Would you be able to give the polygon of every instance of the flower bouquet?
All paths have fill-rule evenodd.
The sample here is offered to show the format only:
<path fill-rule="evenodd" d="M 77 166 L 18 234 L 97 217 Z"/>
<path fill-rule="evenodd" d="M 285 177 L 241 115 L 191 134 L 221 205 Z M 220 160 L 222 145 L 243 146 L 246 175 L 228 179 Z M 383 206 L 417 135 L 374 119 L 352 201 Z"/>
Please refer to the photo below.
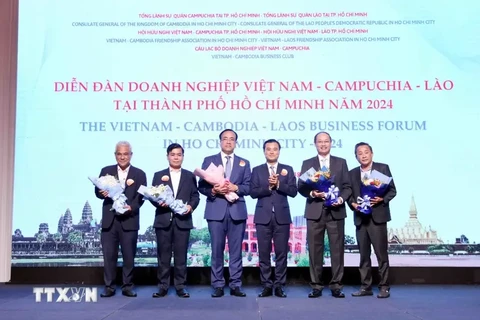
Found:
<path fill-rule="evenodd" d="M 173 192 L 171 188 L 167 185 L 160 184 L 162 185 L 148 187 L 141 185 L 137 191 L 144 196 L 144 199 L 154 202 L 159 203 L 165 203 L 170 208 L 173 213 L 177 214 L 182 215 L 186 214 L 187 210 L 187 204 L 182 202 L 182 201 L 174 198 Z"/>
<path fill-rule="evenodd" d="M 385 175 L 376 170 L 373 170 L 370 175 L 362 180 L 360 189 L 361 197 L 357 197 L 357 202 L 359 206 L 358 210 L 365 214 L 370 214 L 372 211 L 372 205 L 370 200 L 376 197 L 381 197 L 385 194 L 392 179 L 392 178 Z"/>
<path fill-rule="evenodd" d="M 128 210 L 125 208 L 126 204 L 127 198 L 124 194 L 124 189 L 122 185 L 118 179 L 111 175 L 107 175 L 100 177 L 88 177 L 89 180 L 99 189 L 108 193 L 108 197 L 112 199 L 113 203 L 111 211 L 115 210 L 119 214 L 123 214 Z"/>
<path fill-rule="evenodd" d="M 206 170 L 200 169 L 201 168 L 196 168 L 193 173 L 197 176 L 206 181 L 213 186 L 217 184 L 222 185 L 230 181 L 224 177 L 224 169 L 222 165 L 216 166 L 211 162 Z M 230 202 L 236 201 L 239 197 L 236 193 L 230 192 L 225 195 L 226 200 Z"/>
<path fill-rule="evenodd" d="M 303 181 L 308 185 L 314 190 L 325 193 L 325 200 L 324 204 L 327 206 L 331 206 L 338 201 L 339 193 L 339 189 L 333 183 L 333 178 L 329 170 L 324 167 L 322 170 L 317 171 L 313 168 L 311 168 L 301 175 L 299 179 Z"/>

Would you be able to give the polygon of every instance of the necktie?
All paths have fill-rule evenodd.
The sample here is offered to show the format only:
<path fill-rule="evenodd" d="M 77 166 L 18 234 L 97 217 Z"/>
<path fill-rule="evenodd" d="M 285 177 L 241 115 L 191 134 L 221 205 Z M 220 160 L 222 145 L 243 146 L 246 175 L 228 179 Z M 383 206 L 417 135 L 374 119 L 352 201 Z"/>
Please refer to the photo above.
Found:
<path fill-rule="evenodd" d="M 321 171 L 328 171 L 328 169 L 326 165 L 326 160 L 328 159 L 321 159 Z"/>
<path fill-rule="evenodd" d="M 231 165 L 231 156 L 226 156 L 226 160 L 225 177 L 228 179 L 230 179 L 231 171 L 232 170 Z"/>
<path fill-rule="evenodd" d="M 272 176 L 276 174 L 275 171 L 275 170 L 274 166 L 270 166 L 271 174 Z M 272 204 L 272 212 L 275 212 L 273 202 Z"/>

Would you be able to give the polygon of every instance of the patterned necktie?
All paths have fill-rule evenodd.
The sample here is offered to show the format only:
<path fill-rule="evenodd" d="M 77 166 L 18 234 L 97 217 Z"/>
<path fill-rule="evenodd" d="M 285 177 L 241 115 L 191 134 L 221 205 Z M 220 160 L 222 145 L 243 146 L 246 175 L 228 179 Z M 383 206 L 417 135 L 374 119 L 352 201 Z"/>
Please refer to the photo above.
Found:
<path fill-rule="evenodd" d="M 272 164 L 272 166 L 270 166 L 271 174 L 272 176 L 276 174 L 275 172 L 275 168 Z M 272 204 L 272 212 L 275 212 L 273 202 Z"/>
<path fill-rule="evenodd" d="M 232 170 L 231 163 L 231 156 L 226 156 L 226 162 L 225 175 L 226 179 L 230 179 L 231 171 Z"/>
<path fill-rule="evenodd" d="M 275 175 L 276 174 L 275 171 L 275 167 L 274 166 L 270 166 L 271 171 L 271 175 Z"/>

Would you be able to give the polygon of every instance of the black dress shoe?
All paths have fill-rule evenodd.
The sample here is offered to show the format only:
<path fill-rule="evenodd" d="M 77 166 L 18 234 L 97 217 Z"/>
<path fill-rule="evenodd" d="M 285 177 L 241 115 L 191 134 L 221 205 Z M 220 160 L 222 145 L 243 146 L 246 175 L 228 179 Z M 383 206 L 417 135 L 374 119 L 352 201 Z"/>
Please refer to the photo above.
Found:
<path fill-rule="evenodd" d="M 275 296 L 282 298 L 286 298 L 287 296 L 284 291 L 283 288 L 278 287 L 278 288 L 275 289 Z"/>
<path fill-rule="evenodd" d="M 216 298 L 224 296 L 224 289 L 222 288 L 214 288 L 214 292 L 210 295 L 214 298 Z"/>
<path fill-rule="evenodd" d="M 126 290 L 122 290 L 122 295 L 129 297 L 137 297 L 136 291 L 135 293 L 133 290 L 127 289 Z"/>
<path fill-rule="evenodd" d="M 167 295 L 168 291 L 167 289 L 162 288 L 157 292 L 153 293 L 152 296 L 154 298 L 158 298 L 165 297 Z"/>
<path fill-rule="evenodd" d="M 105 288 L 103 292 L 100 295 L 100 297 L 104 298 L 114 296 L 115 294 L 115 290 L 110 288 Z"/>
<path fill-rule="evenodd" d="M 339 289 L 333 289 L 335 290 L 331 290 L 332 294 L 333 297 L 338 298 L 345 298 L 345 294 Z"/>
<path fill-rule="evenodd" d="M 261 293 L 257 295 L 259 296 L 257 297 L 267 297 L 272 296 L 273 292 L 271 287 L 264 287 Z"/>
<path fill-rule="evenodd" d="M 373 295 L 373 291 L 370 289 L 371 290 L 365 289 L 360 289 L 360 290 L 351 294 L 354 297 L 371 296 Z"/>
<path fill-rule="evenodd" d="M 242 297 L 246 297 L 246 294 L 242 291 L 241 291 L 240 287 L 234 287 L 236 288 L 230 289 L 230 294 L 231 296 Z"/>
<path fill-rule="evenodd" d="M 179 289 L 175 291 L 177 292 L 176 293 L 178 297 L 185 298 L 189 298 L 190 296 L 190 294 L 184 289 Z"/>
<path fill-rule="evenodd" d="M 322 296 L 322 290 L 318 289 L 314 289 L 308 294 L 308 298 L 317 298 L 321 296 Z"/>
<path fill-rule="evenodd" d="M 377 298 L 381 298 L 379 299 L 385 298 L 389 298 L 390 296 L 389 289 L 384 289 L 382 288 L 377 296 Z"/>

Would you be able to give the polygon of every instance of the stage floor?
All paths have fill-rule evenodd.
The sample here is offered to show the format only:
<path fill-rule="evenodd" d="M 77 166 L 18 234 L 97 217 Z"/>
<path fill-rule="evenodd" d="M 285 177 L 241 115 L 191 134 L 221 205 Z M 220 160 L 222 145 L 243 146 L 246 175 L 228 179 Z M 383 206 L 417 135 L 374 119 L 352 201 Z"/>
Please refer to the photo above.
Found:
<path fill-rule="evenodd" d="M 129 298 L 122 296 L 118 289 L 116 296 L 109 298 L 98 298 L 98 302 L 59 303 L 35 302 L 32 285 L 5 285 L 1 284 L 0 289 L 0 319 L 5 320 L 39 319 L 44 320 L 82 320 L 119 319 L 138 320 L 154 319 L 235 320 L 244 320 L 255 319 L 270 320 L 333 319 L 337 320 L 352 319 L 360 320 L 367 319 L 412 320 L 439 320 L 450 319 L 467 320 L 480 319 L 480 286 L 443 286 L 423 285 L 393 286 L 391 292 L 392 296 L 388 299 L 377 299 L 376 296 L 370 297 L 353 298 L 350 294 L 358 288 L 345 286 L 346 299 L 336 299 L 330 296 L 330 290 L 324 290 L 322 297 L 315 299 L 306 298 L 310 288 L 306 286 L 289 286 L 286 291 L 288 297 L 284 299 L 275 297 L 257 298 L 260 287 L 245 287 L 247 298 L 230 297 L 227 289 L 225 297 L 215 299 L 210 297 L 211 289 L 206 286 L 192 286 L 187 288 L 192 297 L 188 299 L 177 298 L 172 287 L 167 297 L 155 299 L 150 296 L 157 288 L 150 286 L 137 287 L 138 298 Z M 98 286 L 98 294 L 102 288 Z"/>

